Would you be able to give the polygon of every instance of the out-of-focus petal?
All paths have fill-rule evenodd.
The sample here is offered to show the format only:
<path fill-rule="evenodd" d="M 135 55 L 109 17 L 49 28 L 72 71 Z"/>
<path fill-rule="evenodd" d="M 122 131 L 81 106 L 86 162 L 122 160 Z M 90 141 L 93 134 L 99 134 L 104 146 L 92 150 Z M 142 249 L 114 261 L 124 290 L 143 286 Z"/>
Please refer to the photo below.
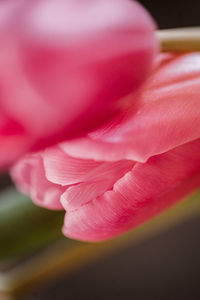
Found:
<path fill-rule="evenodd" d="M 22 8 L 26 1 L 27 0 L 1 0 L 0 7 L 0 32 L 9 26 L 12 22 L 15 17 L 16 13 L 16 12 L 20 12 L 21 8 Z"/>
<path fill-rule="evenodd" d="M 0 110 L 0 170 L 3 170 L 14 161 L 18 159 L 18 157 L 24 153 L 32 146 L 29 135 L 26 131 L 21 124 L 18 123 L 1 113 L 1 108 Z"/>
<path fill-rule="evenodd" d="M 30 195 L 31 191 L 32 179 L 32 175 L 34 171 L 34 169 L 37 164 L 37 156 L 33 155 L 32 156 L 28 156 L 24 157 L 14 165 L 10 171 L 11 176 L 18 188 L 21 192 L 25 194 Z"/>
<path fill-rule="evenodd" d="M 133 169 L 115 183 L 112 189 L 104 193 L 102 196 L 95 198 L 91 201 L 73 210 L 68 211 L 65 218 L 65 224 L 63 230 L 64 234 L 70 237 L 82 240 L 93 241 L 101 240 L 113 237 L 141 223 L 171 205 L 200 184 L 200 177 L 199 173 L 200 165 L 200 139 L 172 150 L 166 153 L 153 157 L 145 164 L 137 163 L 134 165 Z"/>
<path fill-rule="evenodd" d="M 150 157 L 167 151 L 185 143 L 192 141 L 200 137 L 200 52 L 180 55 L 172 54 L 161 54 L 158 58 L 155 64 L 155 70 L 149 78 L 144 86 L 134 99 L 136 105 L 132 105 L 132 98 L 129 105 L 127 105 L 126 114 L 122 114 L 116 119 L 100 129 L 89 134 L 87 137 L 64 143 L 61 146 L 64 151 L 70 155 L 81 158 L 112 161 L 123 159 L 132 159 L 136 161 L 144 162 Z"/>
<path fill-rule="evenodd" d="M 38 205 L 49 209 L 58 210 L 63 209 L 62 204 L 61 206 L 60 198 L 65 189 L 64 187 L 54 184 L 48 181 L 45 176 L 45 173 L 42 159 L 39 154 L 35 154 L 37 155 L 32 155 L 28 156 L 28 155 L 19 161 L 14 166 L 11 170 L 11 175 L 15 183 L 21 191 L 23 193 L 31 197 L 34 202 Z"/>
<path fill-rule="evenodd" d="M 0 6 L 0 113 L 22 126 L 25 130 L 29 137 L 26 144 L 24 139 L 19 137 L 16 142 L 15 132 L 11 133 L 7 145 L 3 140 L 5 151 L 11 144 L 17 151 L 22 139 L 22 145 L 18 154 L 5 158 L 6 164 L 13 161 L 13 158 L 20 156 L 21 152 L 37 151 L 62 141 L 82 135 L 106 122 L 116 115 L 124 107 L 119 103 L 121 99 L 136 91 L 146 78 L 152 66 L 153 60 L 158 48 L 158 43 L 155 36 L 155 25 L 153 20 L 146 10 L 135 1 L 123 0 L 97 0 L 93 1 L 65 0 L 43 0 L 39 1 L 31 0 L 2 0 Z M 8 153 L 12 152 L 8 148 Z"/>

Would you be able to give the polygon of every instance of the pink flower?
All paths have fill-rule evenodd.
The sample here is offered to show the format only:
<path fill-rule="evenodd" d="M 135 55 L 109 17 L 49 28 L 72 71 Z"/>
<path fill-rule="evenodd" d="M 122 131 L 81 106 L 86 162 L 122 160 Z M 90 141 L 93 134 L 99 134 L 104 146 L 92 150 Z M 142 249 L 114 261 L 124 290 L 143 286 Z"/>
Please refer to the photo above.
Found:
<path fill-rule="evenodd" d="M 67 236 L 77 239 L 89 241 L 98 241 L 113 237 L 147 220 L 171 205 L 200 185 L 200 53 L 178 55 L 171 54 L 159 55 L 154 70 L 141 91 L 133 98 L 137 106 L 132 106 L 132 100 L 127 106 L 127 110 L 110 123 L 80 139 L 60 144 L 41 153 L 24 158 L 15 165 L 11 172 L 15 181 L 22 191 L 29 194 L 35 202 L 48 208 L 58 208 L 63 207 L 66 211 L 63 233 Z"/>
<path fill-rule="evenodd" d="M 27 151 L 38 150 L 55 143 L 82 134 L 106 121 L 123 109 L 119 100 L 133 92 L 141 85 L 150 69 L 158 46 L 154 33 L 155 25 L 151 17 L 138 3 L 127 0 L 95 0 L 91 1 L 67 0 L 46 0 L 36 1 L 14 0 L 0 2 L 0 126 L 0 168 L 9 165 L 18 157 Z"/>
<path fill-rule="evenodd" d="M 63 209 L 63 208 L 59 200 L 61 196 L 66 190 L 60 185 L 54 184 L 47 180 L 45 173 L 44 164 L 42 158 L 39 154 L 33 154 L 28 157 L 28 155 L 22 158 L 19 163 L 17 163 L 13 169 L 13 178 L 19 189 L 23 193 L 29 195 L 33 199 L 35 203 L 41 206 L 46 207 L 49 209 L 58 210 Z"/>

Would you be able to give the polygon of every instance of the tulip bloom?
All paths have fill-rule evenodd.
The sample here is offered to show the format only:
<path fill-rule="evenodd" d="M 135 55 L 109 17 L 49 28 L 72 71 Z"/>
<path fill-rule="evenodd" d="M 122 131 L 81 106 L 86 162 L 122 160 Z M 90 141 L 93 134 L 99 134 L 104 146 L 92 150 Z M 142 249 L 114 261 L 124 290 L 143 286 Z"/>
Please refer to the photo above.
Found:
<path fill-rule="evenodd" d="M 66 213 L 63 229 L 65 235 L 72 238 L 88 241 L 99 241 L 113 237 L 142 223 L 171 205 L 200 185 L 200 53 L 178 55 L 172 54 L 162 54 L 158 56 L 154 70 L 145 85 L 133 100 L 131 99 L 125 111 L 113 121 L 83 138 L 63 143 L 39 153 L 27 156 L 18 162 L 11 171 L 12 177 L 22 192 L 29 194 L 36 203 L 47 208 L 59 209 L 64 208 Z M 133 106 L 133 102 L 138 104 Z"/>
<path fill-rule="evenodd" d="M 0 145 L 0 167 L 7 166 L 22 154 L 28 151 L 38 150 L 62 140 L 77 136 L 97 127 L 115 115 L 123 108 L 120 103 L 121 99 L 136 91 L 148 74 L 157 48 L 157 43 L 154 33 L 156 27 L 151 17 L 140 4 L 127 0 L 96 0 L 92 1 L 64 0 L 44 0 L 38 1 L 11 0 L 0 2 Z"/>

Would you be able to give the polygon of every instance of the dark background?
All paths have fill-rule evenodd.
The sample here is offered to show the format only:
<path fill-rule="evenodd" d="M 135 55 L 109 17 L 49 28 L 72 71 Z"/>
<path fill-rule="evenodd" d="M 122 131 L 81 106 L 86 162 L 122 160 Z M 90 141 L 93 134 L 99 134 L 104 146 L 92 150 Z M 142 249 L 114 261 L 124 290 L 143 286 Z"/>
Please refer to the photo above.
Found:
<path fill-rule="evenodd" d="M 145 299 L 150 300 L 200 300 L 200 244 L 199 240 L 200 222 L 200 217 L 185 223 L 163 233 L 158 236 L 146 240 L 136 246 L 131 246 L 119 252 L 103 258 L 76 272 L 67 276 L 63 276 L 45 287 L 35 290 L 26 300 L 86 300 L 141 300 Z"/>
<path fill-rule="evenodd" d="M 200 26 L 200 0 L 187 0 L 189 1 L 179 0 L 141 0 L 137 2 L 141 2 L 150 12 L 154 18 L 161 29 L 166 28 L 180 27 L 187 26 Z"/>
<path fill-rule="evenodd" d="M 30 300 L 52 300 L 59 299 L 74 300 L 78 299 L 85 300 L 108 300 L 112 299 L 121 300 L 143 299 L 154 300 L 200 300 L 200 241 L 199 237 L 200 227 L 200 218 L 196 217 L 157 236 L 147 239 L 143 242 L 135 246 L 131 246 L 91 264 L 79 271 L 75 272 L 69 276 L 65 275 L 44 287 L 37 289 L 23 299 Z M 200 25 L 200 0 L 180 1 L 145 0 L 141 2 L 152 14 L 160 28 L 168 28 L 188 26 L 196 26 Z M 8 183 L 6 179 L 4 183 L 1 179 L 2 185 Z"/>

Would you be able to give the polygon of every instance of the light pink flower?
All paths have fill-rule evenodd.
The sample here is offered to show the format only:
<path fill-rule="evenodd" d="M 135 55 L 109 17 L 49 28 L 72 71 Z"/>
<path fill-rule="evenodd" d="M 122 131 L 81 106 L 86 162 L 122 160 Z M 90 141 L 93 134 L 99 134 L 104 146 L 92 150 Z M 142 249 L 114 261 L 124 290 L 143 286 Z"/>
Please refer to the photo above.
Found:
<path fill-rule="evenodd" d="M 12 171 L 13 179 L 21 192 L 30 196 L 36 204 L 49 209 L 58 210 L 63 209 L 63 208 L 59 200 L 65 189 L 60 185 L 53 184 L 49 181 L 47 179 L 45 175 L 44 164 L 42 158 L 39 154 L 33 154 L 29 156 L 27 155 L 20 160 L 20 163 L 15 164 Z"/>
<path fill-rule="evenodd" d="M 30 150 L 38 150 L 62 140 L 83 134 L 92 128 L 96 128 L 123 109 L 118 101 L 133 92 L 141 85 L 150 69 L 158 46 L 154 33 L 155 25 L 152 19 L 142 6 L 135 2 L 127 0 L 40 0 L 11 0 L 7 1 L 3 0 L 0 4 L 0 142 L 0 167 L 10 164 L 21 154 Z"/>
<path fill-rule="evenodd" d="M 56 200 L 59 207 L 60 203 L 66 211 L 66 215 L 63 228 L 63 232 L 66 236 L 77 239 L 89 241 L 97 241 L 107 239 L 115 236 L 142 223 L 160 212 L 179 200 L 200 185 L 200 53 L 177 55 L 171 54 L 159 55 L 154 70 L 144 86 L 134 99 L 136 105 L 132 106 L 132 98 L 125 111 L 119 116 L 115 120 L 98 130 L 94 131 L 84 138 L 66 142 L 49 149 L 38 155 L 45 179 L 56 191 L 59 186 L 62 190 Z M 21 172 L 26 166 L 22 159 L 12 170 L 12 175 L 18 186 L 24 186 L 26 178 L 30 178 L 33 171 L 29 168 L 29 174 Z M 50 207 L 45 197 L 40 197 L 40 205 Z M 33 186 L 29 180 L 29 185 L 36 191 L 40 188 L 40 184 Z M 31 193 L 23 188 L 26 193 Z M 30 155 L 29 160 L 34 158 Z M 38 201 L 33 196 L 33 200 Z"/>

